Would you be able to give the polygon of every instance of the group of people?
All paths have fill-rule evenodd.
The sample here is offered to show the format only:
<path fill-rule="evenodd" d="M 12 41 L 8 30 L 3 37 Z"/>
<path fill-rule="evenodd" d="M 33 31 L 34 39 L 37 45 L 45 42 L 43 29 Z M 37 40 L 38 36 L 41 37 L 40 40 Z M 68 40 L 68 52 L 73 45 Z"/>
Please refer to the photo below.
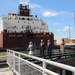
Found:
<path fill-rule="evenodd" d="M 49 57 L 50 59 L 52 52 L 52 44 L 50 40 L 48 39 L 46 43 L 42 40 L 44 39 L 41 39 L 39 46 L 40 52 L 40 56 L 45 58 L 45 51 L 46 49 Z M 29 50 L 29 54 L 28 52 L 29 55 L 33 55 L 35 50 L 35 44 L 34 46 L 32 41 L 30 41 L 29 44 L 28 48 L 26 49 Z M 60 53 L 63 55 L 65 48 L 65 43 L 64 39 L 62 39 L 60 45 Z"/>
<path fill-rule="evenodd" d="M 43 40 L 42 38 L 39 45 L 40 52 L 40 56 L 45 58 L 45 50 L 49 50 L 47 51 L 50 58 L 52 51 L 51 53 L 52 44 L 50 40 L 48 39 L 46 44 Z M 26 49 L 29 50 L 29 53 L 27 54 L 32 55 L 34 54 L 35 46 L 34 46 L 32 41 L 30 41 L 29 44 L 28 48 Z"/>
<path fill-rule="evenodd" d="M 43 40 L 44 39 L 41 39 L 40 46 L 40 56 L 45 58 L 45 50 L 47 50 L 48 56 L 51 57 L 52 52 L 51 48 L 52 50 L 52 44 L 50 40 L 48 39 L 46 44 Z"/>

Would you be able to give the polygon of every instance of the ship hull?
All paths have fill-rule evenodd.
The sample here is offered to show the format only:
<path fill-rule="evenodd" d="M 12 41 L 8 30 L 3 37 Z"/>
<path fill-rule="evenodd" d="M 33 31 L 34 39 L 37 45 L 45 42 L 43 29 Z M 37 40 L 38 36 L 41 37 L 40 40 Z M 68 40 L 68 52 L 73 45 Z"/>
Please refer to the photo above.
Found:
<path fill-rule="evenodd" d="M 43 38 L 44 42 L 47 42 L 48 39 L 50 39 L 52 43 L 53 46 L 54 44 L 54 37 L 53 33 L 49 34 L 49 33 L 44 34 L 42 33 L 1 33 L 0 36 L 0 47 L 3 48 L 16 48 L 16 47 L 20 48 L 27 47 L 29 43 L 29 41 L 33 41 L 33 43 L 35 43 L 38 48 L 39 46 L 41 38 L 42 40 Z"/>

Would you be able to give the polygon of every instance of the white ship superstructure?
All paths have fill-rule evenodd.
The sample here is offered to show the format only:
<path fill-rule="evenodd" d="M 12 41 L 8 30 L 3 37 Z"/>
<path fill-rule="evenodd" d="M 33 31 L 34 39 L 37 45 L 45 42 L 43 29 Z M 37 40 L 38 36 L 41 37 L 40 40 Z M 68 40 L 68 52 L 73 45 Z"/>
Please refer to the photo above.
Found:
<path fill-rule="evenodd" d="M 1 31 L 10 32 L 8 33 L 13 32 L 26 32 L 28 30 L 31 32 L 37 33 L 36 32 L 38 33 L 43 32 L 49 32 L 47 24 L 44 22 L 43 21 L 43 20 L 38 18 L 36 14 L 35 16 L 30 14 L 30 10 L 28 5 L 23 6 L 20 4 L 18 13 L 13 12 L 9 12 L 7 17 L 3 16 L 1 19 Z"/>

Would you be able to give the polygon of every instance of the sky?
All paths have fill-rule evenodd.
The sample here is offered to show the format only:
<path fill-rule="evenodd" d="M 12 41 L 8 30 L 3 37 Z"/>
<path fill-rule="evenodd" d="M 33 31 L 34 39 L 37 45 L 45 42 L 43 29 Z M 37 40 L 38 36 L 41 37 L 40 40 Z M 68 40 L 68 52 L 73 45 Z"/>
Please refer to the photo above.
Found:
<path fill-rule="evenodd" d="M 69 38 L 69 34 L 70 34 L 70 38 L 73 39 L 75 39 L 75 22 L 74 17 L 75 19 L 74 15 L 75 9 L 75 0 L 1 0 L 0 3 L 0 16 L 4 15 L 7 16 L 8 12 L 13 11 L 13 12 L 17 12 L 18 10 L 18 8 L 19 4 L 23 4 L 23 5 L 27 4 L 29 5 L 31 10 L 31 14 L 37 15 L 38 17 L 39 18 L 40 18 L 47 23 L 49 30 L 54 33 L 54 39 L 61 38 Z"/>

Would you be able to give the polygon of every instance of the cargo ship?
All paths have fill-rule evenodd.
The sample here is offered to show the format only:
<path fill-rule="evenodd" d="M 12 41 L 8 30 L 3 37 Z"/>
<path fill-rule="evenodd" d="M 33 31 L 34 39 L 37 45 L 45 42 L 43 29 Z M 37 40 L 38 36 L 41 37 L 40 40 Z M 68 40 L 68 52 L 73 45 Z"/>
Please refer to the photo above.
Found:
<path fill-rule="evenodd" d="M 41 38 L 42 40 L 43 38 L 44 42 L 47 42 L 48 39 L 50 39 L 52 43 L 53 46 L 54 44 L 54 35 L 53 33 L 49 31 L 48 26 L 43 20 L 37 17 L 37 15 L 32 15 L 30 12 L 30 10 L 29 5 L 25 5 L 21 4 L 18 6 L 18 12 L 9 12 L 7 16 L 1 16 L 0 19 L 0 48 L 13 48 L 20 47 L 18 48 L 27 47 L 29 42 L 29 41 L 33 41 L 33 43 L 35 43 L 37 47 L 39 46 Z"/>

